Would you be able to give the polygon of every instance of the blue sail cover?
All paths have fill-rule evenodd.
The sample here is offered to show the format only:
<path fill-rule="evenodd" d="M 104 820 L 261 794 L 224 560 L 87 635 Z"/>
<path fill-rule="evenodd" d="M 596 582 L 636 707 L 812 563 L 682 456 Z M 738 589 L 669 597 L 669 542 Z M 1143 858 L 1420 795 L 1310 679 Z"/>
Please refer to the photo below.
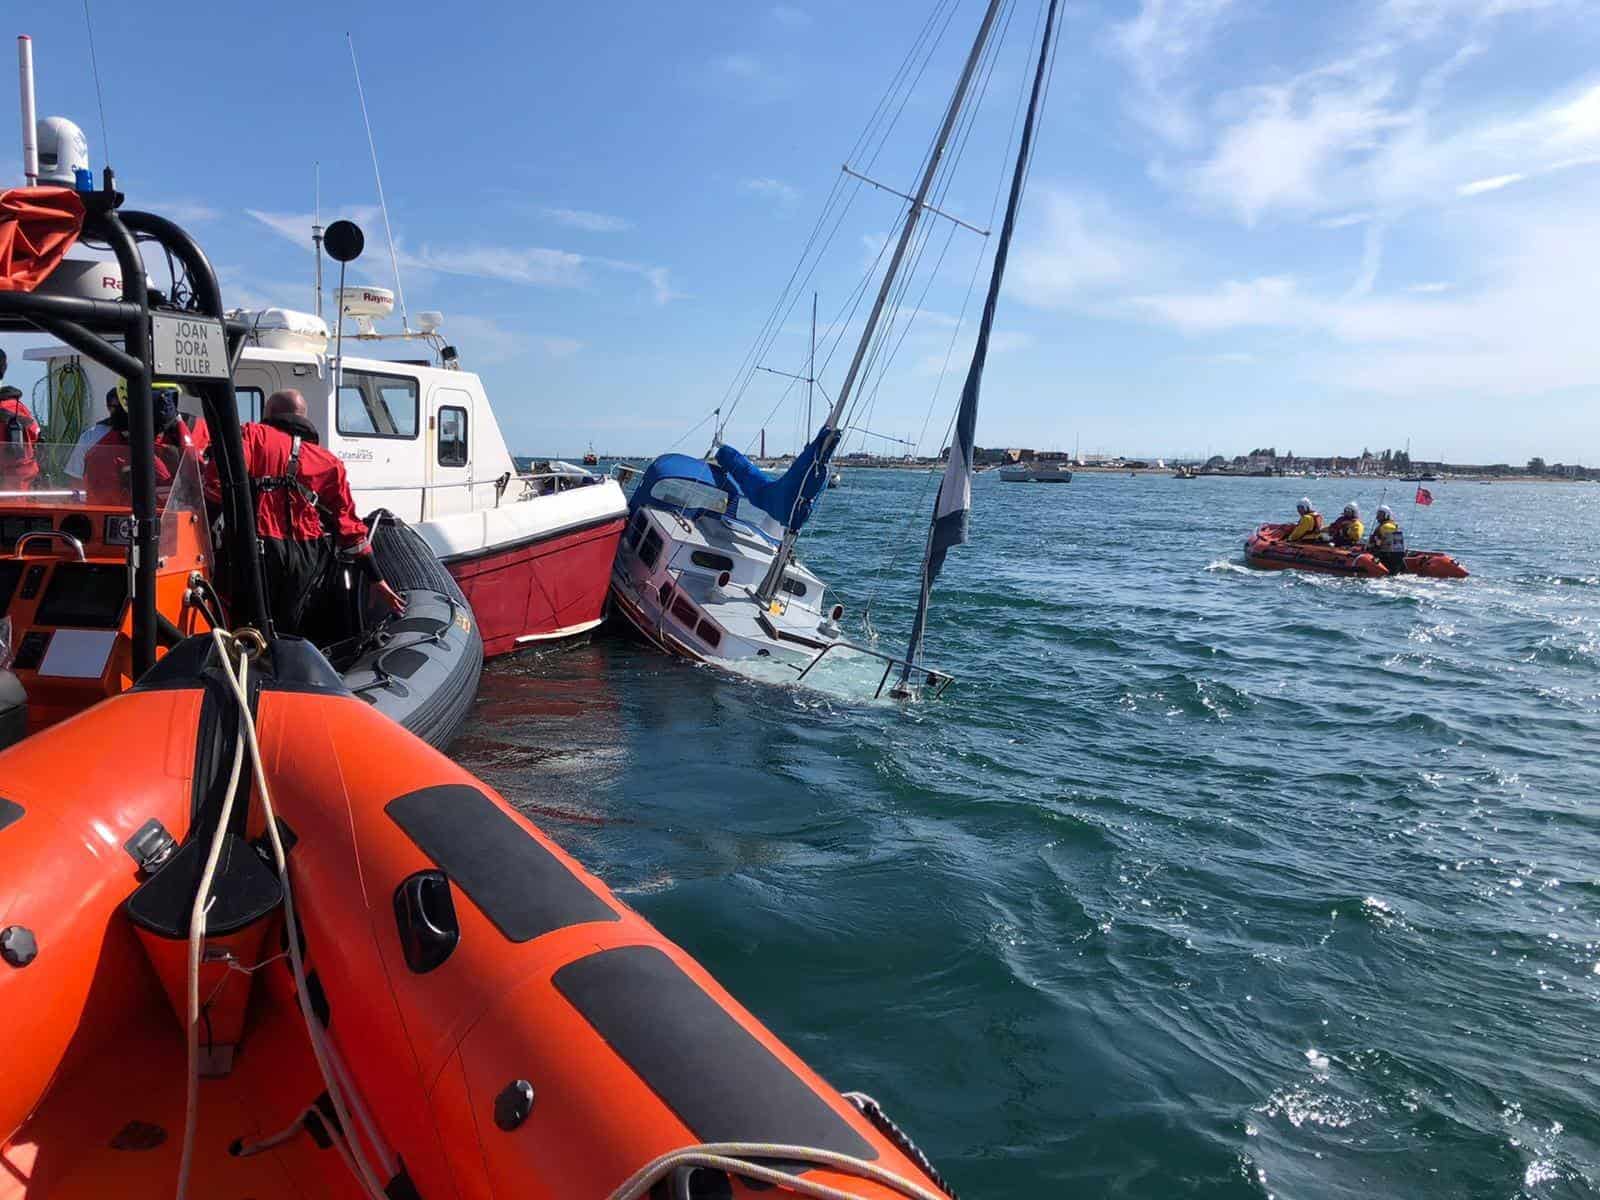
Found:
<path fill-rule="evenodd" d="M 808 519 L 818 495 L 825 489 L 828 475 L 827 461 L 837 435 L 825 426 L 782 475 L 775 480 L 734 447 L 724 444 L 716 452 L 717 463 L 750 503 L 790 530 L 799 530 Z"/>

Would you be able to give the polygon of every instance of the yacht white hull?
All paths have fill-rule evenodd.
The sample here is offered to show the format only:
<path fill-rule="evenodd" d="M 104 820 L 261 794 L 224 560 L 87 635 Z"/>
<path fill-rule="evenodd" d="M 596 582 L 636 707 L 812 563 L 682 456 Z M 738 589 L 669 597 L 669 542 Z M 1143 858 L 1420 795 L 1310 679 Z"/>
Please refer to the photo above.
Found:
<path fill-rule="evenodd" d="M 791 561 L 780 600 L 765 607 L 753 595 L 773 557 L 769 542 L 749 526 L 706 513 L 690 521 L 673 513 L 641 507 L 634 514 L 619 546 L 611 576 L 612 609 L 642 637 L 665 652 L 694 661 L 728 664 L 765 658 L 803 670 L 821 652 L 841 640 L 835 621 L 823 612 L 824 584 L 800 563 Z"/>

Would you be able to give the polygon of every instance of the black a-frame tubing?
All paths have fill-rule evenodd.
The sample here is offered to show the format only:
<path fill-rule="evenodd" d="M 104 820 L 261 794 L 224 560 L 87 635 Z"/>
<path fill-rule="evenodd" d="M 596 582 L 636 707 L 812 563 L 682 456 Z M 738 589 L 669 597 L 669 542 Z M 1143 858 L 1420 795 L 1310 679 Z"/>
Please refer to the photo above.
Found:
<path fill-rule="evenodd" d="M 197 303 L 196 315 L 224 321 L 231 365 L 236 360 L 245 330 L 225 323 L 216 275 L 198 245 L 180 228 L 164 218 L 132 211 L 118 215 L 101 196 L 89 196 L 82 236 L 107 244 L 117 257 L 124 290 L 120 302 L 22 292 L 0 292 L 0 328 L 31 327 L 54 337 L 127 380 L 133 530 L 133 674 L 136 679 L 154 664 L 159 625 L 155 600 L 160 547 L 154 461 L 155 442 L 149 300 L 145 270 L 134 233 L 157 240 L 184 265 Z M 246 473 L 231 372 L 221 380 L 185 381 L 202 399 L 223 492 L 224 526 L 228 535 L 236 621 L 241 615 L 265 632 L 271 632 L 261 578 L 252 501 Z M 106 341 L 106 335 L 122 337 L 123 348 Z"/>
<path fill-rule="evenodd" d="M 224 379 L 187 382 L 190 390 L 200 395 L 223 493 L 224 523 L 229 543 L 229 567 L 235 624 L 249 623 L 270 636 L 272 629 L 266 603 L 255 524 L 255 506 L 245 465 L 232 368 L 245 336 L 243 327 L 230 328 L 224 323 L 231 368 Z M 133 233 L 154 238 L 175 256 L 185 270 L 201 315 L 223 319 L 223 304 L 218 281 L 206 255 L 186 231 L 163 216 L 126 210 L 120 218 Z"/>
<path fill-rule="evenodd" d="M 85 235 L 107 242 L 117 258 L 122 279 L 122 305 L 135 309 L 137 318 L 125 326 L 125 351 L 138 366 L 137 372 L 126 375 L 132 521 L 133 629 L 132 643 L 133 677 L 138 679 L 155 664 L 157 640 L 156 587 L 160 538 L 155 476 L 155 447 L 148 295 L 145 268 L 136 242 L 114 209 L 87 216 L 84 226 Z"/>

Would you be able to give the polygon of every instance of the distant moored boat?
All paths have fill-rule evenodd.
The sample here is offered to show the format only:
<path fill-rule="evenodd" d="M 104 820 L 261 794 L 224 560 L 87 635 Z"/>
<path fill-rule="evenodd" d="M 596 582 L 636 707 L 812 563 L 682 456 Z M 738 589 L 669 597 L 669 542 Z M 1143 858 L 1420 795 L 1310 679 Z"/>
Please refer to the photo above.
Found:
<path fill-rule="evenodd" d="M 1062 463 L 1051 462 L 1049 463 L 1027 463 L 1004 466 L 999 469 L 1000 479 L 1007 482 L 1048 482 L 1069 483 L 1072 478 L 1072 472 Z"/>

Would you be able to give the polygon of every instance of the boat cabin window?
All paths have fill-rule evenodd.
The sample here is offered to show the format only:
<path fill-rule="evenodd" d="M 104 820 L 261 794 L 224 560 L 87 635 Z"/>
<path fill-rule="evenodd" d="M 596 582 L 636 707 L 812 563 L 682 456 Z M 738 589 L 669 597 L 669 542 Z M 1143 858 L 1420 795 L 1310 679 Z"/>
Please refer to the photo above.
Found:
<path fill-rule="evenodd" d="M 635 549 L 647 523 L 647 519 L 643 510 L 636 510 L 624 535 L 624 542 L 629 549 Z"/>
<path fill-rule="evenodd" d="M 415 378 L 347 369 L 343 373 L 338 396 L 336 427 L 341 436 L 411 439 L 417 437 L 419 414 L 419 387 Z"/>
<path fill-rule="evenodd" d="M 462 467 L 468 464 L 468 446 L 467 433 L 468 415 L 466 409 L 458 406 L 443 406 L 438 410 L 437 459 L 439 465 L 449 467 Z"/>
<path fill-rule="evenodd" d="M 714 513 L 723 513 L 728 509 L 729 496 L 720 489 L 698 481 L 675 478 L 666 478 L 657 481 L 653 486 L 649 498 L 651 504 L 661 507 L 707 511 Z"/>
<path fill-rule="evenodd" d="M 790 595 L 803 598 L 807 593 L 807 586 L 801 581 L 792 577 L 785 577 L 781 585 L 783 590 Z"/>
<path fill-rule="evenodd" d="M 733 572 L 734 564 L 733 560 L 727 556 L 712 552 L 699 550 L 694 550 L 691 555 L 691 560 L 693 564 L 719 573 L 723 571 Z"/>
<path fill-rule="evenodd" d="M 696 633 L 704 642 L 714 650 L 718 647 L 722 639 L 721 631 L 704 618 L 697 625 Z"/>
<path fill-rule="evenodd" d="M 236 387 L 236 401 L 240 423 L 261 421 L 264 402 L 264 393 L 260 387 L 252 386 Z"/>
<path fill-rule="evenodd" d="M 647 568 L 654 568 L 660 556 L 663 546 L 663 541 L 658 531 L 654 528 L 650 528 L 643 539 L 638 552 L 641 560 Z"/>

